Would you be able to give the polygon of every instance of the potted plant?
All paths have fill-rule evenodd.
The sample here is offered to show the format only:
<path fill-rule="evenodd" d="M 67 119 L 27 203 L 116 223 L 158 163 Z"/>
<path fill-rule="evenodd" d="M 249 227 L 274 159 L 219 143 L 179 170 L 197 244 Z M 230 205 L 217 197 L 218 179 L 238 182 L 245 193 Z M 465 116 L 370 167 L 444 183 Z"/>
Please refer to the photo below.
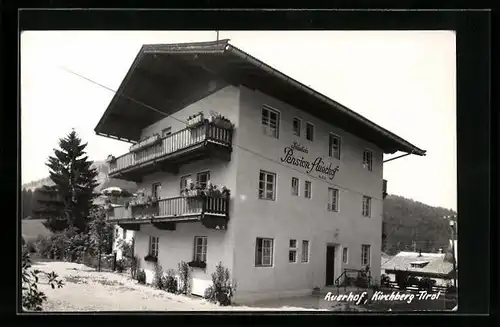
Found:
<path fill-rule="evenodd" d="M 216 126 L 227 129 L 233 129 L 234 127 L 234 126 L 230 121 L 229 119 L 220 114 L 215 114 L 217 115 L 213 116 L 213 124 Z"/>
<path fill-rule="evenodd" d="M 201 123 L 203 122 L 203 112 L 201 111 L 197 113 L 192 115 L 187 118 L 187 123 L 188 127 L 193 127 L 197 126 Z"/>
<path fill-rule="evenodd" d="M 110 154 L 110 156 L 109 154 L 106 160 L 106 163 L 112 163 L 116 161 L 116 157 L 114 157 L 114 156 Z"/>

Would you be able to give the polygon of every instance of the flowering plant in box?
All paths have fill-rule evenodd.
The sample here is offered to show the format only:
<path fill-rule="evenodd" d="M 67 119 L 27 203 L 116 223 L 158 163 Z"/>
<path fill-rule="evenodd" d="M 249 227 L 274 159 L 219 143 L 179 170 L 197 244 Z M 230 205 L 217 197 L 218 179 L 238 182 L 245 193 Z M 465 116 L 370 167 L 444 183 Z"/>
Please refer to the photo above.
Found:
<path fill-rule="evenodd" d="M 187 120 L 187 125 L 191 127 L 195 126 L 202 122 L 203 122 L 203 112 L 201 111 L 197 113 L 188 117 Z"/>
<path fill-rule="evenodd" d="M 206 262 L 202 261 L 193 260 L 193 261 L 188 262 L 188 265 L 191 267 L 193 267 L 205 269 L 206 267 Z"/>

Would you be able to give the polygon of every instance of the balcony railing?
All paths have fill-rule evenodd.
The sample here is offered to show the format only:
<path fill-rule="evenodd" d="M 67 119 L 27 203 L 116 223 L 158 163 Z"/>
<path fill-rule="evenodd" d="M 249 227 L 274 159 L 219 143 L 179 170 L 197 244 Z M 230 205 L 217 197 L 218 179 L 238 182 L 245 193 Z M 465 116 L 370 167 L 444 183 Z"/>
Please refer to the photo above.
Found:
<path fill-rule="evenodd" d="M 110 220 L 130 220 L 139 221 L 144 219 L 169 218 L 173 221 L 179 218 L 186 217 L 193 217 L 197 216 L 202 217 L 207 215 L 218 216 L 223 216 L 227 217 L 228 213 L 228 205 L 229 199 L 222 197 L 185 197 L 181 196 L 171 198 L 161 199 L 155 204 L 150 206 L 118 207 L 113 208 L 113 210 L 109 212 L 108 216 Z"/>
<path fill-rule="evenodd" d="M 201 145 L 207 142 L 225 147 L 230 149 L 232 141 L 232 130 L 217 126 L 206 121 L 204 123 L 195 127 L 190 127 L 186 128 L 160 139 L 157 143 L 134 152 L 130 152 L 123 155 L 110 162 L 110 175 L 114 173 L 158 159 L 181 152 L 181 151 L 197 145 Z"/>

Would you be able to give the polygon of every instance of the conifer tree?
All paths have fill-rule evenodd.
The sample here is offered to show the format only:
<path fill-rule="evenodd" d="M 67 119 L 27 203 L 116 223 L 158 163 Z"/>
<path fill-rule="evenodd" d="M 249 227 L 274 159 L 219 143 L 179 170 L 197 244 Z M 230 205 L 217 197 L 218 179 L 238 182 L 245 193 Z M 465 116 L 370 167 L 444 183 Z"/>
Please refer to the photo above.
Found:
<path fill-rule="evenodd" d="M 49 157 L 47 165 L 49 167 L 50 177 L 54 184 L 53 186 L 43 186 L 39 191 L 44 197 L 38 200 L 40 207 L 36 212 L 38 217 L 46 219 L 45 226 L 52 231 L 61 231 L 69 227 L 75 227 L 82 232 L 86 230 L 88 220 L 89 212 L 92 207 L 92 201 L 96 196 L 94 190 L 98 183 L 96 178 L 98 174 L 96 169 L 91 168 L 92 161 L 89 161 L 84 150 L 88 143 L 82 144 L 83 143 L 74 130 L 64 138 L 59 140 L 59 145 L 60 149 L 54 149 L 54 156 Z"/>

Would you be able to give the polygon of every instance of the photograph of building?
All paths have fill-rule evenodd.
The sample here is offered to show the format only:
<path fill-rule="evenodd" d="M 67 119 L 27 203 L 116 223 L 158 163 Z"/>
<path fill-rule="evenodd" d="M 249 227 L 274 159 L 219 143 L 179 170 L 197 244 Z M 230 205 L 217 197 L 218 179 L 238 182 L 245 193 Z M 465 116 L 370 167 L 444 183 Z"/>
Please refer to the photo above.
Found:
<path fill-rule="evenodd" d="M 132 143 L 129 152 L 110 157 L 109 177 L 136 182 L 144 199 L 109 210 L 109 220 L 134 233 L 135 253 L 141 260 L 148 283 L 153 279 L 154 263 L 159 263 L 165 269 L 175 269 L 180 261 L 203 263 L 193 268 L 193 294 L 202 296 L 211 282 L 211 274 L 219 262 L 229 269 L 237 284 L 234 301 L 243 303 L 263 299 L 310 294 L 312 289 L 335 285 L 345 268 L 369 271 L 374 284 L 380 281 L 381 253 L 382 203 L 387 191 L 387 182 L 383 178 L 383 155 L 399 152 L 423 157 L 427 152 L 407 141 L 234 46 L 227 40 L 208 42 L 143 45 L 113 99 L 95 127 L 95 132 L 99 135 Z"/>

